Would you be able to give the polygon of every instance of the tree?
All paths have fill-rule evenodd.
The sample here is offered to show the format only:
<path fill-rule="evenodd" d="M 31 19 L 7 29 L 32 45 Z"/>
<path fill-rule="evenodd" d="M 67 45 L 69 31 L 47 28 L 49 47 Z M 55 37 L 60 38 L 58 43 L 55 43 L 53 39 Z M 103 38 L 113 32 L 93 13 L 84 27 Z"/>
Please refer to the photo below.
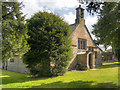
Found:
<path fill-rule="evenodd" d="M 89 4 L 87 6 L 87 10 L 90 14 L 94 15 L 95 12 L 97 14 L 100 13 L 101 7 L 104 3 L 102 2 L 88 2 L 85 4 Z"/>
<path fill-rule="evenodd" d="M 27 43 L 26 38 L 28 38 L 27 32 L 25 24 L 25 16 L 21 15 L 23 14 L 21 11 L 21 10 L 23 6 L 23 4 L 22 3 L 14 2 L 3 2 L 2 5 L 2 60 L 3 62 L 8 60 L 12 58 L 17 54 L 20 56 L 18 57 L 22 57 L 22 55 L 26 53 L 28 51 L 29 47 Z"/>
<path fill-rule="evenodd" d="M 108 46 L 108 45 L 113 47 L 115 53 L 118 53 L 118 52 L 120 48 L 120 24 L 119 20 L 120 22 L 120 2 L 106 2 L 102 3 L 93 3 L 90 5 L 89 3 L 88 7 L 88 11 L 92 11 L 91 10 L 96 12 L 96 10 L 100 12 L 97 12 L 99 16 L 98 23 L 93 26 L 94 28 L 93 32 L 92 32 L 97 38 L 97 42 L 99 42 L 99 44 L 104 44 L 104 46 Z M 119 55 L 117 54 L 119 59 L 120 59 L 119 56 L 120 58 L 120 52 Z M 102 8 L 100 8 L 100 4 L 102 4 Z M 97 6 L 99 6 L 98 8 L 94 8 Z"/>
<path fill-rule="evenodd" d="M 46 76 L 59 75 L 63 75 L 65 72 L 68 64 L 71 59 L 72 54 L 71 47 L 71 40 L 69 36 L 70 36 L 70 28 L 68 24 L 62 21 L 64 20 L 55 15 L 51 13 L 43 12 L 37 12 L 32 18 L 27 21 L 28 35 L 31 37 L 27 40 L 31 48 L 25 55 L 24 58 L 24 63 L 27 64 L 27 68 L 29 68 L 31 75 L 38 76 Z"/>
<path fill-rule="evenodd" d="M 2 63 L 2 33 L 1 35 L 2 27 L 2 22 L 1 18 L 2 20 L 2 15 L 0 14 L 0 66 Z M 2 12 L 2 3 L 0 1 L 0 13 L 3 13 Z"/>

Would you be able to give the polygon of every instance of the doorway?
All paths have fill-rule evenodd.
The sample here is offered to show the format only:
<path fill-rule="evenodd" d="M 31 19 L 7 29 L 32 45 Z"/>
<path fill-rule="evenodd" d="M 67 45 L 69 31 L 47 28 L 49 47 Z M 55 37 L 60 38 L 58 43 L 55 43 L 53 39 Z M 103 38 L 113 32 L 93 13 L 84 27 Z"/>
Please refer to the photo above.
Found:
<path fill-rule="evenodd" d="M 92 54 L 89 54 L 89 68 L 92 69 Z"/>

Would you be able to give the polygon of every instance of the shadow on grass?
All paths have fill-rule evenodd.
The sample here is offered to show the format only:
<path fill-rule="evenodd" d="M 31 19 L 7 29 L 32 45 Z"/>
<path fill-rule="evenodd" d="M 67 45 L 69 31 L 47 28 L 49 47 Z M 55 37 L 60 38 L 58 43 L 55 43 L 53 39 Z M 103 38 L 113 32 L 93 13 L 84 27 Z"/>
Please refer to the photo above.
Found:
<path fill-rule="evenodd" d="M 2 78 L 2 85 L 5 84 L 16 83 L 20 83 L 29 81 L 42 80 L 48 79 L 48 77 L 42 78 L 44 77 L 38 78 L 27 77 L 30 75 L 18 73 L 17 72 L 7 71 L 4 70 L 5 73 L 2 73 L 2 75 L 3 77 L 0 77 L 1 80 Z M 10 73 L 7 73 L 8 72 Z M 4 77 L 4 76 L 5 76 L 6 77 Z"/>
<path fill-rule="evenodd" d="M 93 82 L 91 81 L 78 81 L 68 82 L 70 83 L 66 82 L 66 83 L 59 81 L 60 82 L 56 82 L 48 84 L 43 84 L 40 86 L 36 86 L 32 88 L 38 88 L 47 87 L 47 88 L 51 87 L 58 88 L 56 87 L 60 88 L 64 87 L 62 88 L 69 88 L 67 87 L 72 88 L 86 88 L 86 87 L 90 88 L 97 87 L 95 88 L 99 87 L 103 88 L 107 88 L 112 87 L 110 88 L 117 87 L 116 85 L 111 82 L 109 83 L 99 83 L 96 85 L 92 85 Z M 5 71 L 2 76 L 7 75 L 9 76 L 7 77 L 3 77 L 2 80 L 2 84 L 18 83 L 19 83 L 31 81 L 40 80 L 45 80 L 49 78 L 29 78 L 27 77 L 28 75 L 18 73 L 14 72 Z M 118 64 L 116 63 L 112 64 L 104 65 L 98 68 L 102 69 L 107 68 L 118 67 Z"/>
<path fill-rule="evenodd" d="M 113 82 L 105 83 L 99 83 L 95 85 L 91 85 L 95 82 L 91 81 L 78 81 L 68 82 L 70 83 L 66 82 L 58 81 L 60 82 L 56 82 L 48 84 L 43 84 L 39 86 L 35 86 L 31 88 L 118 88 L 118 86 L 117 85 L 112 83 Z"/>
<path fill-rule="evenodd" d="M 103 65 L 97 68 L 99 69 L 110 68 L 119 67 L 120 65 L 120 64 L 116 63 L 112 64 Z"/>

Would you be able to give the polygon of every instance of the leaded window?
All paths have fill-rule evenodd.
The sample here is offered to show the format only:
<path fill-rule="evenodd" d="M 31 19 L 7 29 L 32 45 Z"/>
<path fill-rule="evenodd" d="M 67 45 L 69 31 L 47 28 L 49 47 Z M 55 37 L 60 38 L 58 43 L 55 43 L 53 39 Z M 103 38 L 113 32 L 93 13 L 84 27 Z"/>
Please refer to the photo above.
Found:
<path fill-rule="evenodd" d="M 82 39 L 78 39 L 78 49 L 86 49 L 86 40 Z"/>

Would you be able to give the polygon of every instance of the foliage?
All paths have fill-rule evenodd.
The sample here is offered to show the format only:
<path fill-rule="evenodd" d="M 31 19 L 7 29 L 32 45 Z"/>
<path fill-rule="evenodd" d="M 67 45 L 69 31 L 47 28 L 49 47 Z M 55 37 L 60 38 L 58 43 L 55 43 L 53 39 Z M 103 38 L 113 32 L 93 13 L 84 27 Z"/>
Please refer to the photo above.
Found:
<path fill-rule="evenodd" d="M 120 49 L 115 49 L 115 56 L 119 58 L 117 59 L 120 60 Z"/>
<path fill-rule="evenodd" d="M 65 73 L 67 65 L 68 65 L 69 60 L 71 60 L 71 54 L 72 56 L 71 47 L 71 39 L 69 38 L 70 34 L 70 28 L 68 24 L 62 21 L 64 20 L 55 15 L 51 13 L 43 12 L 37 12 L 32 18 L 27 21 L 28 35 L 31 37 L 27 40 L 31 48 L 28 53 L 25 54 L 24 59 L 24 63 L 27 64 L 27 69 L 28 67 L 32 75 L 39 76 L 45 76 L 58 75 L 62 75 Z"/>
<path fill-rule="evenodd" d="M 100 45 L 100 42 L 94 39 L 95 40 L 93 40 L 96 45 Z"/>
<path fill-rule="evenodd" d="M 107 63 L 103 63 L 103 66 L 100 67 L 95 70 L 79 71 L 74 71 L 68 72 L 63 76 L 54 77 L 50 78 L 30 78 L 28 75 L 14 72 L 7 71 L 3 70 L 1 75 L 0 78 L 2 77 L 2 86 L 3 90 L 5 88 L 117 88 L 116 85 L 117 87 L 119 83 L 118 82 L 118 62 L 111 62 Z"/>
<path fill-rule="evenodd" d="M 82 70 L 87 70 L 87 66 L 84 65 L 80 63 L 76 65 L 76 70 L 79 70 L 84 71 Z"/>
<path fill-rule="evenodd" d="M 2 58 L 3 62 L 6 60 L 13 58 L 15 54 L 18 54 L 19 56 L 20 57 L 27 52 L 29 48 L 28 49 L 28 45 L 26 39 L 28 37 L 26 33 L 27 33 L 26 27 L 25 24 L 25 16 L 21 15 L 23 14 L 21 11 L 22 7 L 23 7 L 22 3 L 14 2 L 3 2 L 2 5 Z"/>
<path fill-rule="evenodd" d="M 114 52 L 103 52 L 102 55 L 105 56 L 109 56 L 114 54 Z"/>
<path fill-rule="evenodd" d="M 96 14 L 100 13 L 101 7 L 104 3 L 105 2 L 88 2 L 86 3 L 87 5 L 87 10 L 90 14 L 94 15 L 96 12 Z"/>
<path fill-rule="evenodd" d="M 120 40 L 119 42 L 120 36 L 120 10 L 119 12 L 120 8 L 120 1 L 117 2 L 101 2 L 103 3 L 99 2 L 90 2 L 87 7 L 87 11 L 91 14 L 92 14 L 93 16 L 95 11 L 100 17 L 98 22 L 97 25 L 94 25 L 95 29 L 95 31 L 93 31 L 93 34 L 96 35 L 96 36 L 98 39 L 96 43 L 99 44 L 103 44 L 105 47 L 106 50 L 108 46 L 112 46 L 114 50 L 114 54 L 115 52 L 117 56 L 120 60 L 120 52 L 119 54 L 120 46 Z"/>
<path fill-rule="evenodd" d="M 119 9 L 120 7 L 120 3 L 114 2 L 105 2 L 103 5 L 101 10 L 100 11 L 99 16 L 100 16 L 98 21 L 96 25 L 95 23 L 94 27 L 93 25 L 94 29 L 92 33 L 97 37 L 97 42 L 99 42 L 99 44 L 104 44 L 105 46 L 109 46 L 108 45 L 113 47 L 114 51 L 116 50 L 114 49 L 120 49 L 120 39 L 119 41 L 120 37 L 120 23 L 119 25 L 120 15 Z"/>

